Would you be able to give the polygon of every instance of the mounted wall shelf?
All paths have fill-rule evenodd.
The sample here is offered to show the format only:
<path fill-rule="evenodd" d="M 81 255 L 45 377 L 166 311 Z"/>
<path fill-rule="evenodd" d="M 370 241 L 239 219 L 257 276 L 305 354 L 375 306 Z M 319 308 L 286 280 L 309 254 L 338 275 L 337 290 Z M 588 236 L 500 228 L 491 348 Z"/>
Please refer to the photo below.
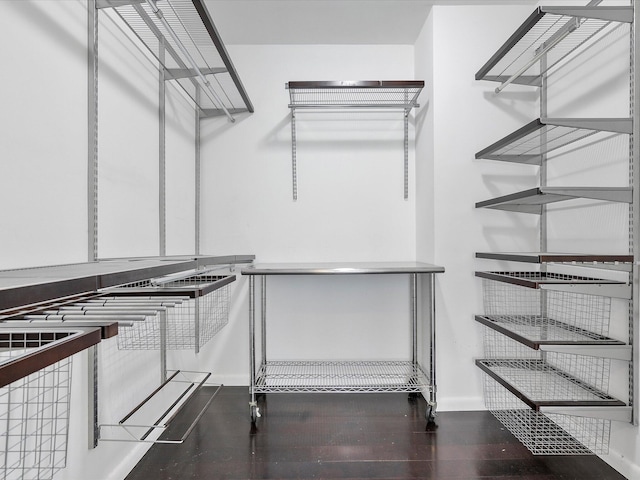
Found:
<path fill-rule="evenodd" d="M 477 153 L 474 158 L 497 160 L 518 163 L 539 165 L 544 155 L 554 150 L 585 138 L 599 132 L 608 132 L 626 134 L 632 134 L 632 120 L 628 118 L 577 118 L 573 119 L 555 118 L 540 118 L 533 121 Z"/>
<path fill-rule="evenodd" d="M 539 315 L 476 315 L 474 320 L 534 350 L 539 350 L 543 347 L 551 345 L 598 346 L 625 346 L 625 343 L 558 320 Z"/>
<path fill-rule="evenodd" d="M 476 271 L 475 276 L 492 280 L 535 289 L 542 288 L 546 285 L 564 285 L 568 284 L 573 285 L 625 285 L 625 282 L 583 276 L 545 272 L 513 272 L 509 271 L 501 272 L 486 272 Z"/>
<path fill-rule="evenodd" d="M 497 93 L 511 83 L 541 87 L 541 78 L 548 70 L 591 39 L 597 34 L 614 28 L 623 23 L 631 23 L 633 19 L 633 7 L 621 6 L 548 7 L 542 6 L 537 8 L 490 59 L 476 74 L 476 80 L 487 80 L 501 82 L 500 86 L 496 89 Z M 542 70 L 539 60 L 544 56 L 548 67 Z"/>
<path fill-rule="evenodd" d="M 568 253 L 536 252 L 515 252 L 505 253 L 483 252 L 476 252 L 476 258 L 510 261 L 539 264 L 544 263 L 556 263 L 585 264 L 604 263 L 608 264 L 615 263 L 633 263 L 633 256 L 626 254 L 622 255 L 600 254 Z"/>
<path fill-rule="evenodd" d="M 176 81 L 199 107 L 202 117 L 227 115 L 233 122 L 233 113 L 254 112 L 252 104 L 211 18 L 203 0 L 164 0 L 157 5 L 155 0 L 97 0 L 96 7 L 102 9 L 112 9 L 130 28 L 156 58 L 164 68 L 166 79 Z M 166 56 L 160 51 L 167 51 Z"/>
<path fill-rule="evenodd" d="M 532 252 L 476 252 L 476 258 L 492 260 L 538 264 L 555 264 L 611 270 L 630 272 L 633 268 L 633 255 L 590 254 L 582 253 Z"/>
<path fill-rule="evenodd" d="M 632 189 L 628 187 L 539 187 L 476 203 L 476 208 L 489 208 L 542 215 L 542 207 L 546 204 L 575 199 L 588 199 L 615 202 L 632 203 Z"/>
<path fill-rule="evenodd" d="M 404 198 L 408 199 L 408 117 L 411 110 L 419 106 L 417 99 L 424 86 L 424 81 L 290 81 L 284 87 L 289 90 L 291 115 L 292 155 L 293 199 L 297 201 L 297 150 L 296 127 L 296 109 L 326 109 L 330 110 L 343 109 L 401 110 L 404 114 Z"/>
<path fill-rule="evenodd" d="M 586 407 L 606 406 L 625 407 L 625 403 L 599 390 L 579 379 L 541 360 L 535 359 L 476 359 L 476 365 L 527 405 L 535 410 L 545 406 L 565 406 Z"/>

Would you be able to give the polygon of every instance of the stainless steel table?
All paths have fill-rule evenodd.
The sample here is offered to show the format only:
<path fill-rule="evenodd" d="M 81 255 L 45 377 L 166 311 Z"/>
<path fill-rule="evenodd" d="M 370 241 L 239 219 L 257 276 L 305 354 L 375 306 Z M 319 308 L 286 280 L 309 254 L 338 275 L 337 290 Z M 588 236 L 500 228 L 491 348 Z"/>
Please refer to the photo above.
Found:
<path fill-rule="evenodd" d="M 412 395 L 422 394 L 427 401 L 426 420 L 433 421 L 436 408 L 436 354 L 435 289 L 435 274 L 444 272 L 444 267 L 418 262 L 396 262 L 348 263 L 307 263 L 257 264 L 241 270 L 241 274 L 249 276 L 250 314 L 249 319 L 250 353 L 250 412 L 252 423 L 260 416 L 257 395 L 268 393 L 299 392 L 406 392 Z M 266 346 L 266 277 L 274 275 L 371 275 L 408 275 L 410 279 L 411 317 L 411 358 L 405 361 L 336 361 L 332 360 L 296 361 L 273 361 L 267 359 Z M 260 334 L 261 348 L 259 365 L 256 356 L 256 304 L 255 277 L 260 279 L 261 323 Z M 423 281 L 428 293 L 428 307 L 421 316 L 418 309 L 419 291 L 418 284 Z M 418 355 L 419 335 L 428 342 L 428 366 L 423 365 Z M 424 317 L 421 325 L 419 316 Z"/>

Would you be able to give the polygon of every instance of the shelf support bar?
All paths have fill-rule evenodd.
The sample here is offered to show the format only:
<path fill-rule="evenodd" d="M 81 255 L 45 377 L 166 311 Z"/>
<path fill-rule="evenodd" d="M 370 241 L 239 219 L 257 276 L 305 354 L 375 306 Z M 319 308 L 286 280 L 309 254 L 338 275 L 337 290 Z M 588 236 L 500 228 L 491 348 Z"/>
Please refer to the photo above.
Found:
<path fill-rule="evenodd" d="M 296 137 L 296 117 L 295 110 L 293 107 L 291 110 L 291 125 L 292 147 L 292 180 L 293 200 L 297 201 L 298 197 L 297 184 L 297 161 L 296 154 L 297 156 Z"/>
<path fill-rule="evenodd" d="M 557 414 L 593 418 L 625 422 L 631 422 L 632 412 L 631 407 L 555 407 L 543 406 L 539 408 L 539 412 L 546 414 Z"/>
<path fill-rule="evenodd" d="M 98 125 L 98 12 L 95 0 L 89 0 L 87 5 L 88 17 L 87 21 L 88 27 L 87 57 L 88 63 L 88 125 L 87 180 L 88 245 L 88 262 L 97 261 L 98 254 Z"/>
<path fill-rule="evenodd" d="M 404 200 L 408 199 L 408 174 L 409 140 L 409 117 L 410 109 L 406 109 L 404 112 Z"/>

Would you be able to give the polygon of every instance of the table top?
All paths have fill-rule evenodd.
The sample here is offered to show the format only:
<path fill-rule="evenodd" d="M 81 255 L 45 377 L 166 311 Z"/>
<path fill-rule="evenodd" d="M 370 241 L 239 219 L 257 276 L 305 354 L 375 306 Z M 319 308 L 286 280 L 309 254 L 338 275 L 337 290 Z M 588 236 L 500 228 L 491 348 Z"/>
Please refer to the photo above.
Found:
<path fill-rule="evenodd" d="M 255 264 L 240 271 L 244 275 L 334 275 L 357 274 L 400 274 L 423 273 L 442 273 L 445 271 L 444 267 L 422 262 L 401 262 L 341 262 L 319 263 L 271 263 Z"/>

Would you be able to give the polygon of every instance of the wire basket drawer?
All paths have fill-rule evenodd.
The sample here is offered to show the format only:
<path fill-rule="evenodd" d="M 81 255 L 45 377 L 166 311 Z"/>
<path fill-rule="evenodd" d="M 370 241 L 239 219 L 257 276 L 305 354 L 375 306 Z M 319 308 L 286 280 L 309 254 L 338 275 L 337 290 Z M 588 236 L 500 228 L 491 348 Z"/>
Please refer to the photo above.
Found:
<path fill-rule="evenodd" d="M 531 408 L 488 375 L 484 375 L 484 396 L 486 406 L 497 419 L 527 448 L 535 455 L 590 455 L 594 454 L 603 455 L 608 454 L 611 420 L 560 414 L 546 414 Z"/>
<path fill-rule="evenodd" d="M 557 335 L 559 340 L 577 338 L 589 332 L 595 335 L 607 336 L 609 330 L 611 302 L 609 297 L 578 293 L 540 289 L 483 278 L 482 282 L 484 313 L 500 322 L 518 326 L 519 330 L 539 330 L 543 327 L 547 333 Z M 534 279 L 538 272 L 514 272 Z"/>
<path fill-rule="evenodd" d="M 51 479 L 54 474 L 66 466 L 70 403 L 71 367 L 71 358 L 67 358 L 14 382 L 0 389 L 0 446 L 0 480 L 18 480 Z"/>
<path fill-rule="evenodd" d="M 186 350 L 193 349 L 197 351 L 208 342 L 229 322 L 229 292 L 228 285 L 235 280 L 235 276 L 194 275 L 190 277 L 165 283 L 160 286 L 154 286 L 149 280 L 120 287 L 113 294 L 120 296 L 151 296 L 155 297 L 170 296 L 181 296 L 185 299 L 166 310 L 165 348 L 169 350 Z M 145 322 L 137 322 L 131 327 L 121 328 L 118 337 L 118 345 L 120 349 L 152 350 L 161 348 L 162 340 L 162 313 L 147 317 Z"/>

